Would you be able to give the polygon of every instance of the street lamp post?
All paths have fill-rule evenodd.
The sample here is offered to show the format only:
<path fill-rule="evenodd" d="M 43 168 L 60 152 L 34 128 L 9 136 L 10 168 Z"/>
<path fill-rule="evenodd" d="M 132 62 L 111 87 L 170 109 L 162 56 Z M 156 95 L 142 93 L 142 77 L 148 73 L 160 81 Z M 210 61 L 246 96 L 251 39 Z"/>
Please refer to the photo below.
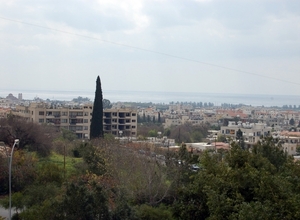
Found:
<path fill-rule="evenodd" d="M 19 144 L 19 139 L 15 139 L 13 146 L 9 155 L 8 154 L 9 164 L 9 220 L 11 220 L 11 171 L 12 165 L 13 153 L 15 146 L 15 145 Z"/>

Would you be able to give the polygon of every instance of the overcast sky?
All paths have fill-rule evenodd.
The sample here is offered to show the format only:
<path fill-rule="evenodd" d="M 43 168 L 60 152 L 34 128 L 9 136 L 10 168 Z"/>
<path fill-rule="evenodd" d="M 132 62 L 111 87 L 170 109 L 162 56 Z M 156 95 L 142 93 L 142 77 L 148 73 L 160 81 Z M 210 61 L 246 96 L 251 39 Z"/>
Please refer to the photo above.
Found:
<path fill-rule="evenodd" d="M 193 0 L 70 0 L 0 0 L 0 68 L 1 90 L 47 90 L 70 91 L 95 91 L 96 77 L 100 76 L 103 90 L 140 91 L 172 91 L 212 93 L 267 94 L 300 94 L 300 0 L 291 1 L 239 0 L 233 1 Z"/>

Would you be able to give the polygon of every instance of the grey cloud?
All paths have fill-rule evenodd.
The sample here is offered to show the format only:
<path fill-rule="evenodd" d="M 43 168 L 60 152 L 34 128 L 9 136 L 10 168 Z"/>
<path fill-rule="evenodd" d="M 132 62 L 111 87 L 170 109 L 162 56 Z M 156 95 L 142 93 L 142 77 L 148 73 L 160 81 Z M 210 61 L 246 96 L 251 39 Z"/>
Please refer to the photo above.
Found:
<path fill-rule="evenodd" d="M 61 1 L 48 0 L 40 1 L 20 1 L 13 7 L 0 8 L 0 13 L 4 16 L 43 26 L 49 24 L 64 24 L 78 30 L 86 30 L 92 33 L 99 34 L 103 39 L 178 56 L 228 67 L 270 75 L 282 72 L 277 68 L 297 70 L 299 66 L 300 34 L 299 2 L 295 1 L 246 1 L 216 1 L 198 2 L 185 0 L 163 1 L 146 1 L 141 13 L 130 18 L 117 9 L 111 8 L 104 14 L 97 11 L 92 2 L 73 1 L 69 0 Z M 250 88 L 246 90 L 243 85 L 251 77 L 240 73 L 239 78 L 227 76 L 233 72 L 161 55 L 82 38 L 11 22 L 5 26 L 1 26 L 1 47 L 0 56 L 4 62 L 1 68 L 1 76 L 11 82 L 18 77 L 25 82 L 24 87 L 33 88 L 44 85 L 47 76 L 47 87 L 61 90 L 68 78 L 73 78 L 67 88 L 73 88 L 91 89 L 82 85 L 82 73 L 87 73 L 91 78 L 85 80 L 94 83 L 94 76 L 100 74 L 107 89 L 126 89 L 124 79 L 130 83 L 129 90 L 133 88 L 155 90 L 165 90 L 165 82 L 158 88 L 154 81 L 149 83 L 150 79 L 168 80 L 169 90 L 181 88 L 183 82 L 189 85 L 193 83 L 195 90 L 209 91 L 211 87 L 200 88 L 198 83 L 194 82 L 195 73 L 199 74 L 199 82 L 205 78 L 207 85 L 215 82 L 216 76 L 223 77 L 219 85 L 222 91 L 224 85 L 230 85 L 235 78 L 236 91 L 253 92 Z M 142 17 L 146 15 L 150 22 L 148 27 L 146 22 L 136 31 L 128 32 L 124 31 L 135 29 L 136 17 Z M 297 82 L 297 75 L 291 77 L 286 74 L 280 78 L 289 77 Z M 114 85 L 115 79 L 123 77 L 119 85 Z M 31 82 L 28 78 L 36 78 L 36 82 Z M 40 50 L 23 50 L 37 47 Z M 64 77 L 58 85 L 57 79 Z M 263 92 L 262 88 L 258 88 L 256 92 Z M 190 90 L 192 86 L 188 86 L 183 89 Z M 33 37 L 40 34 L 40 38 Z"/>
<path fill-rule="evenodd" d="M 167 37 L 164 41 L 157 42 L 156 49 L 166 51 L 172 54 L 181 55 L 185 57 L 197 57 L 204 59 L 219 58 L 229 56 L 236 59 L 242 58 L 263 57 L 297 56 L 300 46 L 299 35 L 300 31 L 297 25 L 300 19 L 293 21 L 289 19 L 291 7 L 287 2 L 279 2 L 273 4 L 263 1 L 221 1 L 201 2 L 179 1 L 172 1 L 172 4 L 167 7 L 165 2 L 157 4 L 152 3 L 144 12 L 153 19 L 155 25 L 153 28 L 157 37 Z M 222 26 L 218 27 L 213 23 L 209 26 L 203 26 L 203 22 L 211 19 Z M 208 34 L 207 29 L 218 32 L 223 36 L 218 37 Z M 270 17 L 276 19 L 285 19 L 280 25 L 273 22 Z M 221 31 L 217 28 L 223 28 Z"/>
<path fill-rule="evenodd" d="M 276 4 L 271 2 L 261 1 L 211 1 L 205 2 L 185 1 L 175 0 L 177 1 L 167 2 L 151 2 L 145 7 L 144 12 L 152 19 L 154 27 L 161 28 L 184 25 L 192 25 L 195 23 L 208 19 L 214 19 L 223 24 L 226 28 L 243 31 L 248 30 L 255 30 L 267 22 L 268 16 L 276 16 L 280 17 L 290 13 L 300 14 L 300 2 L 296 1 L 291 2 L 289 1 L 277 1 Z"/>
<path fill-rule="evenodd" d="M 203 19 L 210 15 L 206 5 L 202 5 L 192 1 L 186 1 L 176 0 L 171 2 L 158 2 L 154 1 L 149 3 L 142 11 L 151 18 L 153 28 L 162 28 L 187 25 L 192 25 L 196 21 Z"/>
<path fill-rule="evenodd" d="M 96 33 L 102 33 L 106 31 L 121 31 L 135 28 L 134 25 L 131 21 L 126 20 L 123 15 L 116 11 L 112 11 L 109 15 L 104 15 L 94 9 L 92 4 L 88 4 L 80 1 L 75 1 L 65 0 L 63 1 L 33 1 L 29 5 L 27 1 L 26 3 L 19 2 L 20 4 L 14 6 L 14 8 L 7 8 L 7 10 L 3 10 L 3 14 L 7 17 L 17 19 L 24 21 L 31 20 L 32 23 L 40 24 L 48 21 L 62 23 L 76 29 L 85 30 Z"/>
<path fill-rule="evenodd" d="M 84 4 L 80 4 L 82 5 L 78 5 L 71 7 L 62 7 L 56 8 L 53 12 L 49 11 L 46 12 L 47 19 L 54 20 L 58 22 L 62 22 L 74 28 L 85 30 L 96 33 L 102 33 L 106 31 L 117 31 L 126 30 L 134 28 L 134 24 L 127 20 L 121 15 L 116 13 L 116 12 L 112 15 L 104 15 L 90 7 Z"/>

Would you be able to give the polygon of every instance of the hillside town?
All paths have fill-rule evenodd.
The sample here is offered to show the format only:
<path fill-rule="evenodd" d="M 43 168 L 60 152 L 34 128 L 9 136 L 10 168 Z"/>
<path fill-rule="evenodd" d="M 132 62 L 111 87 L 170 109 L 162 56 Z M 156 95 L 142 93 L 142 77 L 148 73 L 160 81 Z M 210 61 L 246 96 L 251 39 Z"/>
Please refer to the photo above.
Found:
<path fill-rule="evenodd" d="M 223 148 L 228 150 L 231 141 L 242 141 L 243 147 L 249 149 L 264 137 L 271 136 L 278 141 L 288 155 L 297 155 L 297 148 L 300 142 L 300 111 L 296 108 L 291 106 L 291 109 L 270 107 L 240 106 L 232 108 L 230 105 L 218 106 L 214 106 L 209 103 L 201 106 L 193 105 L 189 103 L 151 104 L 150 106 L 146 106 L 141 103 L 110 103 L 108 99 L 108 105 L 104 106 L 103 117 L 103 127 L 104 133 L 112 135 L 116 138 L 133 141 L 140 140 L 138 125 L 148 122 L 154 122 L 162 125 L 163 130 L 157 132 L 156 137 L 147 137 L 145 141 L 154 142 L 159 145 L 169 147 L 179 145 L 174 139 L 169 138 L 164 131 L 170 128 L 185 124 L 189 124 L 195 126 L 207 125 L 211 128 L 208 135 L 199 142 L 195 143 L 185 143 L 188 148 L 196 150 L 215 149 Z M 89 139 L 91 119 L 93 104 L 89 99 L 80 97 L 71 101 L 62 101 L 44 100 L 37 98 L 33 100 L 24 100 L 21 93 L 16 98 L 12 93 L 4 98 L 0 98 L 0 118 L 7 118 L 10 114 L 38 124 L 49 124 L 54 126 L 58 129 L 66 129 L 72 131 L 80 139 Z"/>

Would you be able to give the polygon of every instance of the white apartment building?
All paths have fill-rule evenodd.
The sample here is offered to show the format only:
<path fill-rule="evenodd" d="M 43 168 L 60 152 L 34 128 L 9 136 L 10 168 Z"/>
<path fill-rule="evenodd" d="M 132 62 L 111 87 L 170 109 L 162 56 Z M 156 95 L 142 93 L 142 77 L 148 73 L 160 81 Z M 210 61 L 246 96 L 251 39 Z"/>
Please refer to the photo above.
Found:
<path fill-rule="evenodd" d="M 166 118 L 165 121 L 164 125 L 163 123 L 164 129 L 168 128 L 172 126 L 177 126 L 182 124 L 182 120 L 178 118 Z"/>
<path fill-rule="evenodd" d="M 168 118 L 165 119 L 165 123 L 163 123 L 163 125 L 165 129 L 170 127 L 172 126 L 176 126 L 181 125 L 187 123 L 191 123 L 193 125 L 200 125 L 204 123 L 206 123 L 205 122 L 202 117 L 198 116 L 190 116 L 185 115 L 181 116 L 175 116 Z"/>
<path fill-rule="evenodd" d="M 115 136 L 124 137 L 136 137 L 137 135 L 137 114 L 136 110 L 128 109 L 105 109 L 103 115 L 103 120 L 104 132 L 107 133 L 111 134 Z"/>
<path fill-rule="evenodd" d="M 66 106 L 54 105 L 50 105 L 46 103 L 31 103 L 27 106 L 18 105 L 14 111 L 12 111 L 12 114 L 26 119 L 26 120 L 42 124 L 44 123 L 53 125 L 59 129 L 63 128 L 71 131 L 75 133 L 79 139 L 88 139 L 90 132 L 90 126 L 92 115 L 93 105 Z M 116 136 L 120 134 L 128 136 L 136 136 L 137 130 L 137 118 L 136 114 L 133 110 L 119 109 L 104 109 L 103 112 L 103 119 L 104 133 L 112 134 Z"/>
<path fill-rule="evenodd" d="M 300 146 L 300 132 L 283 131 L 278 134 L 273 135 L 274 138 L 278 138 L 281 143 L 283 150 L 289 155 L 296 155 L 297 152 L 296 151 L 297 147 Z"/>
<path fill-rule="evenodd" d="M 46 103 L 30 103 L 30 105 L 28 106 L 17 105 L 15 110 L 11 114 L 24 118 L 28 121 L 35 122 L 41 124 L 45 123 L 53 125 L 59 129 L 63 128 L 72 131 L 76 134 L 78 138 L 84 139 L 89 138 L 90 128 L 90 124 L 92 109 L 92 105 L 74 106 L 66 106 L 50 105 Z"/>
<path fill-rule="evenodd" d="M 228 126 L 221 126 L 221 130 L 220 131 L 221 135 L 226 135 L 224 136 L 229 137 L 233 140 L 236 140 L 237 132 L 240 129 L 243 133 L 244 140 L 247 147 L 250 147 L 256 143 L 260 140 L 262 136 L 267 136 L 271 135 L 272 127 L 267 126 L 266 124 L 260 123 L 244 123 L 238 122 L 237 124 L 233 121 L 229 121 Z"/>

